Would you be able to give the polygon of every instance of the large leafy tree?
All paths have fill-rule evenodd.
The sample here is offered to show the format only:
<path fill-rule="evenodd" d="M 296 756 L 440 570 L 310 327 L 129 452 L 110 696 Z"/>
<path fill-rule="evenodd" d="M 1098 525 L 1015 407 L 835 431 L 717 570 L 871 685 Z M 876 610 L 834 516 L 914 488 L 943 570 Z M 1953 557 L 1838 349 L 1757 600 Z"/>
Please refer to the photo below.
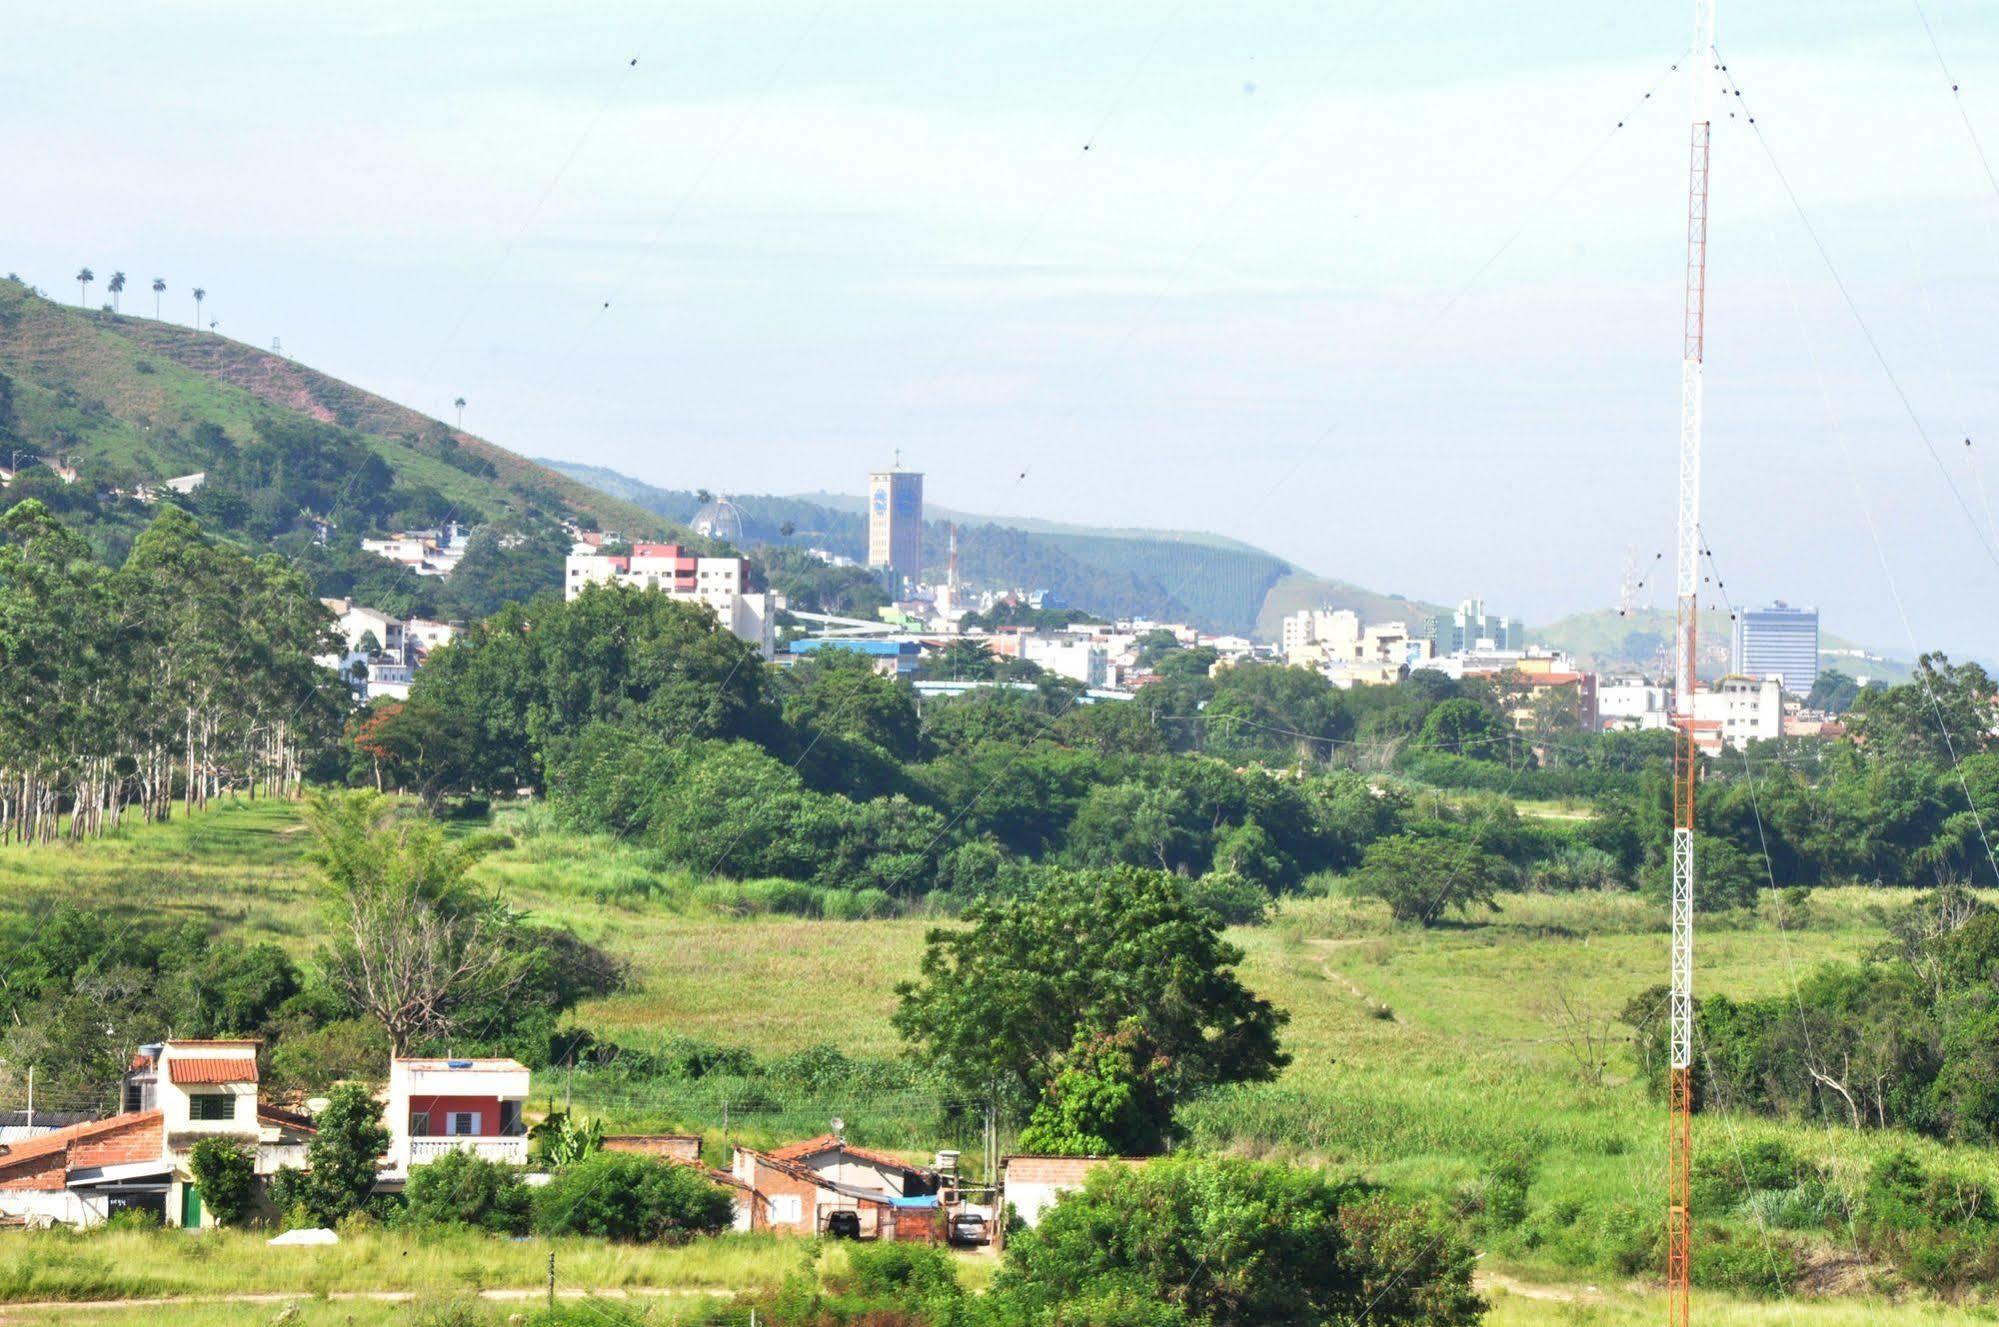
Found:
<path fill-rule="evenodd" d="M 1475 907 L 1496 908 L 1496 895 L 1503 882 L 1499 871 L 1503 865 L 1468 835 L 1419 835 L 1395 834 L 1370 844 L 1350 882 L 1354 892 L 1386 901 L 1397 920 L 1432 926 L 1450 912 L 1464 913 Z"/>
<path fill-rule="evenodd" d="M 895 1026 L 968 1090 L 1006 1093 L 1021 1101 L 1034 1100 L 1061 1069 L 1078 1035 L 1113 1034 L 1130 1024 L 1138 1028 L 1168 1065 L 1157 1081 L 1169 1098 L 1212 1084 L 1269 1079 L 1288 1061 L 1277 1035 L 1287 1016 L 1243 985 L 1235 970 L 1243 951 L 1226 941 L 1214 914 L 1186 902 L 1173 876 L 1120 867 L 1103 871 L 1051 872 L 1040 889 L 1028 897 L 984 901 L 966 913 L 969 926 L 931 931 L 918 980 L 901 984 Z"/>
<path fill-rule="evenodd" d="M 1355 1183 L 1330 1180 L 1319 1172 L 1235 1159 L 1186 1156 L 1153 1161 L 1141 1167 L 1104 1165 L 1091 1172 L 1082 1190 L 1060 1200 L 1033 1229 L 1011 1239 L 988 1303 L 996 1322 L 1012 1327 L 1050 1327 L 1064 1323 L 1144 1323 L 1154 1327 L 1323 1327 L 1364 1323 L 1460 1327 L 1479 1322 L 1485 1307 L 1472 1285 L 1477 1254 L 1463 1234 L 1432 1213 L 1384 1201 Z"/>
<path fill-rule="evenodd" d="M 580 737 L 594 723 L 618 723 L 648 730 L 666 739 L 745 738 L 782 751 L 790 742 L 755 647 L 722 628 L 707 607 L 628 587 L 596 586 L 569 603 L 547 595 L 527 605 L 510 604 L 437 654 L 418 675 L 406 714 L 434 729 L 427 707 L 466 726 L 469 740 L 435 747 L 459 769 L 456 786 L 504 791 L 541 783 L 547 753 Z"/>
<path fill-rule="evenodd" d="M 1942 765 L 1994 746 L 1993 730 L 1999 723 L 1999 685 L 1976 663 L 1953 664 L 1941 652 L 1920 655 L 1911 682 L 1896 686 L 1865 688 L 1853 699 L 1848 718 L 1861 745 L 1884 760 Z"/>

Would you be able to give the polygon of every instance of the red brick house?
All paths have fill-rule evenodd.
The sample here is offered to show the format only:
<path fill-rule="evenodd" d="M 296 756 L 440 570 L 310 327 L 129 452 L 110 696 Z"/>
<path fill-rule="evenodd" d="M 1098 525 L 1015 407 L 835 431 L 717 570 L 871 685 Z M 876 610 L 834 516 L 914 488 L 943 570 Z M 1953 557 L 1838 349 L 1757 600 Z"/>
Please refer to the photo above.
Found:
<path fill-rule="evenodd" d="M 764 1152 L 737 1147 L 730 1174 L 752 1192 L 751 1229 L 810 1235 L 825 1234 L 834 1213 L 853 1212 L 861 1238 L 936 1240 L 942 1237 L 937 1173 L 888 1154 L 852 1146 L 832 1134 Z"/>
<path fill-rule="evenodd" d="M 0 1146 L 0 1219 L 32 1224 L 96 1225 L 122 1210 L 147 1210 L 169 1225 L 200 1226 L 209 1222 L 188 1167 L 190 1151 L 204 1137 L 226 1137 L 251 1151 L 259 1177 L 305 1164 L 305 1145 L 314 1130 L 306 1118 L 263 1105 L 257 1098 L 256 1041 L 180 1041 L 144 1048 L 127 1080 L 128 1100 L 141 1101 L 143 1108 Z"/>

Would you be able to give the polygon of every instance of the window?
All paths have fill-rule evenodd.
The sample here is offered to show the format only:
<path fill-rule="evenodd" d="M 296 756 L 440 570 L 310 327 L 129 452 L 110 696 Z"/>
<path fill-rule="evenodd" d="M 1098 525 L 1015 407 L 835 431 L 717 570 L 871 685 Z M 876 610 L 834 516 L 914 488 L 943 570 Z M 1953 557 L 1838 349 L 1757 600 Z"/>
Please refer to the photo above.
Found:
<path fill-rule="evenodd" d="M 190 1096 L 190 1119 L 194 1121 L 216 1122 L 234 1120 L 236 1113 L 234 1093 L 197 1093 Z"/>
<path fill-rule="evenodd" d="M 432 1133 L 429 1111 L 413 1111 L 410 1116 L 409 1133 L 413 1136 L 428 1136 Z"/>
<path fill-rule="evenodd" d="M 447 1118 L 448 1124 L 447 1133 L 452 1136 L 475 1136 L 480 1134 L 481 1115 L 477 1112 L 450 1112 Z"/>
<path fill-rule="evenodd" d="M 802 1218 L 802 1198 L 798 1195 L 778 1194 L 770 1198 L 770 1218 L 773 1223 L 784 1224 L 798 1224 Z"/>
<path fill-rule="evenodd" d="M 523 1132 L 521 1119 L 522 1103 L 518 1101 L 501 1101 L 499 1111 L 500 1122 L 499 1131 L 502 1136 L 518 1135 Z"/>

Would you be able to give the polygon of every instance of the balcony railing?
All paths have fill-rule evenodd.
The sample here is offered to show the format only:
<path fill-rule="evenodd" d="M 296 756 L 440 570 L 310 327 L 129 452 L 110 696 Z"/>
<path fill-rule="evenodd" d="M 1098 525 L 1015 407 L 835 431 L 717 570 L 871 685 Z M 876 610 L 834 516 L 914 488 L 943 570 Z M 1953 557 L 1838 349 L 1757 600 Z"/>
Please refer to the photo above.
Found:
<path fill-rule="evenodd" d="M 485 1160 L 508 1164 L 526 1164 L 529 1140 L 523 1135 L 506 1136 L 415 1136 L 410 1139 L 408 1161 L 411 1166 L 426 1164 L 452 1151 L 464 1151 Z"/>

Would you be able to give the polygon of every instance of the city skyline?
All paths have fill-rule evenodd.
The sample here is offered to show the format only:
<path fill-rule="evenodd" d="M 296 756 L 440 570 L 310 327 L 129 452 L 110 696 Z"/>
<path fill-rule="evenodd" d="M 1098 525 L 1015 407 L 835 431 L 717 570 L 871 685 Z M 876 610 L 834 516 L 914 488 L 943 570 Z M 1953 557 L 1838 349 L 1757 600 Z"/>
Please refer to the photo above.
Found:
<path fill-rule="evenodd" d="M 1213 531 L 1377 590 L 1451 603 L 1471 571 L 1528 622 L 1613 603 L 1625 546 L 1645 557 L 1669 544 L 1677 324 L 1682 15 L 1563 7 L 1530 34 L 1508 15 L 1261 5 L 1224 17 L 1134 5 L 920 14 L 884 5 L 826 14 L 808 3 L 686 7 L 669 21 L 639 8 L 510 4 L 477 10 L 313 12 L 284 29 L 233 3 L 190 14 L 119 10 L 134 46 L 214 66 L 200 90 L 152 89 L 112 68 L 64 68 L 96 14 L 25 14 L 1 60 L 15 93 L 0 115 L 48 206 L 19 219 L 7 266 L 58 295 L 79 262 L 168 274 L 168 315 L 200 284 L 219 328 L 450 419 L 517 451 L 605 464 L 654 482 L 738 492 L 853 491 L 853 473 L 894 445 L 922 449 L 933 503 L 1006 517 Z M 1845 3 L 1732 12 L 1720 39 L 1759 125 L 1725 121 L 1716 136 L 1706 539 L 1731 594 L 1821 603 L 1849 638 L 1904 655 L 1932 646 L 1999 656 L 1999 632 L 1962 603 L 1999 588 L 1999 538 L 1981 458 L 1995 396 L 1980 368 L 1999 263 L 1994 199 L 1917 18 Z M 1929 10 L 1974 126 L 1995 123 L 1999 21 L 1971 5 Z M 1770 165 L 1775 158 L 1868 326 L 1864 336 Z M 720 461 L 698 477 L 676 460 L 693 444 Z M 33 128 L 61 113 L 61 142 Z"/>

